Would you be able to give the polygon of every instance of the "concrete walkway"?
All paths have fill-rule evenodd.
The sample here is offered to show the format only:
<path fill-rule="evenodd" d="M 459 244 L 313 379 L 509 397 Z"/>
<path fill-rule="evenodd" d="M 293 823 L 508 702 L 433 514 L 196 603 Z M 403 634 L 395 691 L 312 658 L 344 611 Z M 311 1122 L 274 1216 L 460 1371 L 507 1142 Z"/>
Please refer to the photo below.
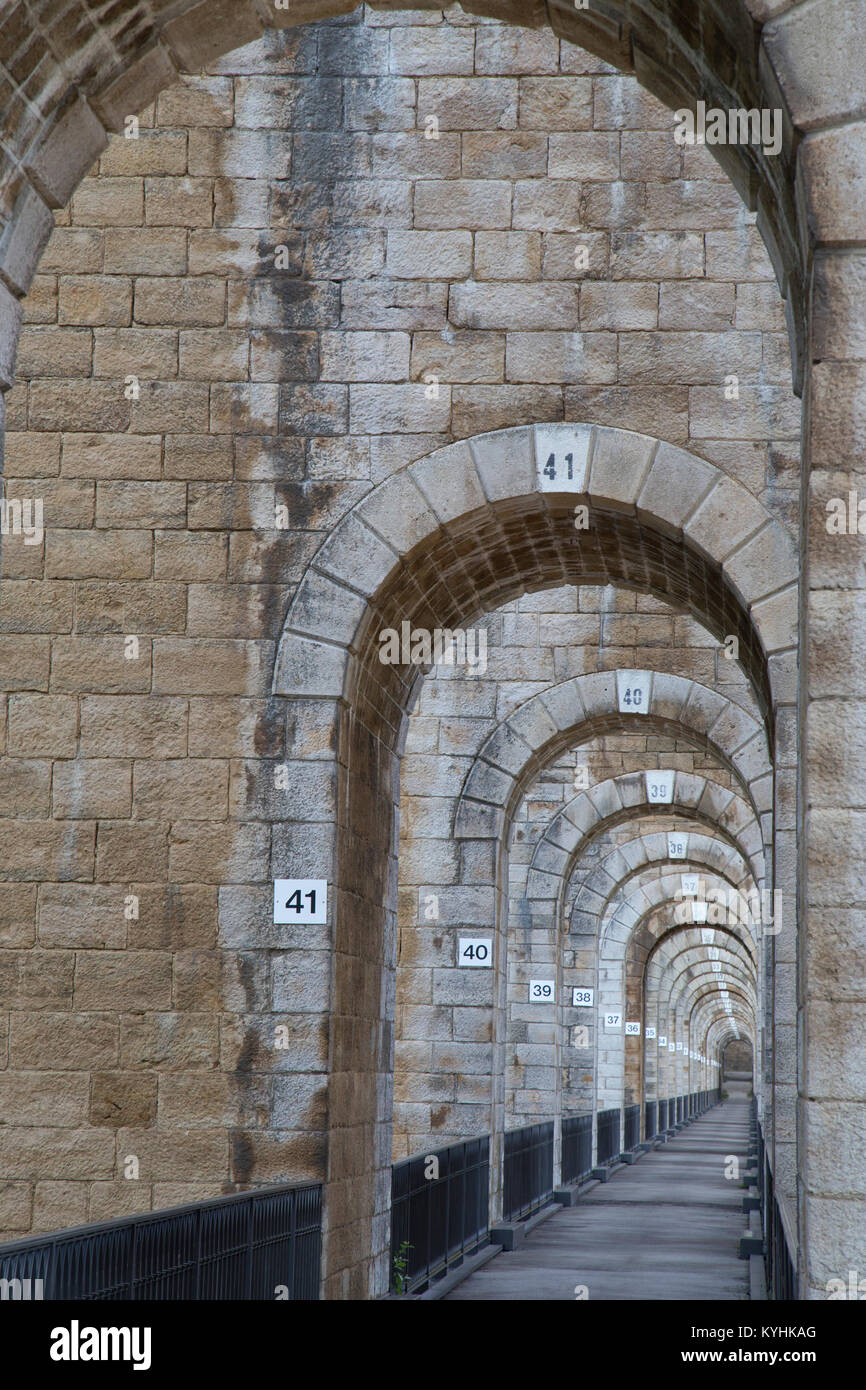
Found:
<path fill-rule="evenodd" d="M 724 1176 L 726 1155 L 738 1155 L 741 1173 L 747 1165 L 749 1102 L 732 1098 L 704 1114 L 667 1144 L 641 1158 L 636 1164 L 618 1168 L 607 1184 L 598 1184 L 573 1208 L 562 1208 L 530 1233 L 517 1251 L 501 1254 L 454 1289 L 447 1300 L 573 1301 L 576 1286 L 586 1286 L 588 1300 L 749 1300 L 749 1261 L 737 1259 L 738 1241 L 748 1222 L 742 1211 L 743 1187 Z"/>

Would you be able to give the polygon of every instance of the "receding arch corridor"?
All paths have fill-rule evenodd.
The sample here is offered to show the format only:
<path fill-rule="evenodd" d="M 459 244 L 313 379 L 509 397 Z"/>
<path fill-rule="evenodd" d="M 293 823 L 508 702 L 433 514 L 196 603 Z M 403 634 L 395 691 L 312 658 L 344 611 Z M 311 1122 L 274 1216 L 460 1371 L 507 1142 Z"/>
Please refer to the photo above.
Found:
<path fill-rule="evenodd" d="M 750 1261 L 738 1256 L 738 1242 L 748 1218 L 743 1215 L 744 1188 L 738 1180 L 724 1176 L 736 1156 L 741 1174 L 747 1170 L 750 1102 L 732 1098 L 705 1112 L 668 1143 L 643 1156 L 638 1163 L 617 1168 L 607 1183 L 598 1183 L 573 1206 L 561 1208 L 531 1231 L 518 1249 L 498 1256 L 455 1288 L 444 1301 L 694 1300 L 722 1301 L 750 1299 Z"/>

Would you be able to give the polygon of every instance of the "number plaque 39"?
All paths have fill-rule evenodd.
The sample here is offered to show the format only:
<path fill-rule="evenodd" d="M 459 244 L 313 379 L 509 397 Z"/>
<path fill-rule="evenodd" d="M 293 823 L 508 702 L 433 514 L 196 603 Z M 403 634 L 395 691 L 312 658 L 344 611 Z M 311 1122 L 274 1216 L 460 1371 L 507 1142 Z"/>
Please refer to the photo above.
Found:
<path fill-rule="evenodd" d="M 327 920 L 327 880 L 290 879 L 288 880 L 276 880 L 274 886 L 274 924 L 325 924 Z"/>
<path fill-rule="evenodd" d="M 551 1003 L 555 1001 L 555 982 L 550 980 L 531 980 L 529 987 L 529 998 L 531 1002 Z"/>

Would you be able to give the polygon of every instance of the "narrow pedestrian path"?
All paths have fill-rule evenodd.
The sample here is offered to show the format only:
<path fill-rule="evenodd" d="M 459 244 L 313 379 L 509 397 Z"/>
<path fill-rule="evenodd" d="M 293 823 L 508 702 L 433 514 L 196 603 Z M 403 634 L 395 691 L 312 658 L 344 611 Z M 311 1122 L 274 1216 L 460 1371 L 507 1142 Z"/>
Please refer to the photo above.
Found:
<path fill-rule="evenodd" d="M 449 1293 L 448 1300 L 573 1301 L 579 1285 L 589 1300 L 749 1300 L 749 1261 L 738 1259 L 738 1241 L 748 1221 L 741 1210 L 744 1191 L 738 1180 L 725 1178 L 727 1156 L 737 1155 L 741 1174 L 746 1168 L 750 1106 L 748 1100 L 731 1099 L 705 1113 L 670 1141 L 631 1166 L 619 1167 L 606 1184 L 597 1184 L 575 1207 L 562 1209 L 529 1233 L 518 1251 L 501 1254 Z"/>

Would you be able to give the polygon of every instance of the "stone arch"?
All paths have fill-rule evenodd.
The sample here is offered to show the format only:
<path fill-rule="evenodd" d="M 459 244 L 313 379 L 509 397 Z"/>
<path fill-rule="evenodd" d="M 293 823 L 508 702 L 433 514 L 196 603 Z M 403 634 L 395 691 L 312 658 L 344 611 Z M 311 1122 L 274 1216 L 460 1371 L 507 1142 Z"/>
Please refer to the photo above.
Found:
<path fill-rule="evenodd" d="M 428 629 L 458 626 L 461 618 L 523 590 L 526 575 L 533 589 L 568 583 L 620 583 L 647 591 L 692 614 L 716 636 L 738 635 L 741 658 L 764 716 L 772 724 L 772 709 L 793 700 L 794 689 L 769 660 L 795 651 L 799 561 L 792 537 L 742 485 L 696 455 L 632 432 L 574 422 L 502 430 L 450 445 L 391 475 L 345 515 L 313 557 L 291 605 L 277 655 L 273 692 L 342 699 L 351 683 L 364 683 L 351 667 L 373 628 L 390 628 L 389 607 Z M 567 493 L 542 490 L 536 455 L 551 443 L 575 454 L 575 481 Z M 378 700 L 387 708 L 405 708 L 406 678 L 384 682 Z M 574 508 L 582 502 L 591 508 L 593 524 L 575 545 Z M 467 566 L 484 552 L 484 570 L 469 584 Z M 441 546 L 448 567 L 431 568 L 426 557 Z"/>
<path fill-rule="evenodd" d="M 629 880 L 626 890 L 616 901 L 611 901 L 607 911 L 600 919 L 599 944 L 603 952 L 613 959 L 617 943 L 624 944 L 648 913 L 670 902 L 675 902 L 685 910 L 691 900 L 680 896 L 680 869 L 668 863 Z M 723 893 L 739 887 L 736 882 L 724 869 L 711 868 L 700 873 L 702 881 L 710 884 L 711 891 L 717 889 Z M 759 934 L 751 923 L 743 924 L 752 940 L 756 940 Z M 634 905 L 635 897 L 641 900 L 639 906 Z M 690 918 L 695 925 L 700 925 L 695 918 Z"/>
<path fill-rule="evenodd" d="M 673 865 L 681 872 L 693 872 L 708 867 L 726 875 L 731 882 L 755 884 L 752 875 L 741 849 L 713 836 L 698 833 L 689 835 L 686 858 L 671 862 L 668 852 L 668 834 L 642 833 L 629 842 L 615 846 L 581 882 L 571 906 L 571 912 L 580 911 L 595 912 L 601 919 L 606 915 L 610 901 L 639 875 L 662 864 Z"/>
<path fill-rule="evenodd" d="M 759 821 L 745 798 L 723 787 L 709 775 L 675 772 L 672 802 L 660 804 L 648 802 L 644 773 L 624 773 L 575 796 L 554 819 L 536 848 L 527 881 L 526 896 L 530 900 L 554 899 L 559 902 L 583 842 L 602 827 L 660 815 L 691 819 L 709 827 L 743 852 L 750 862 L 753 877 L 760 883 L 765 880 L 764 847 Z"/>
<path fill-rule="evenodd" d="M 695 991 L 700 999 L 714 994 L 711 972 L 706 971 L 705 950 L 703 943 L 691 942 L 692 928 L 677 928 L 674 933 L 660 939 L 647 964 L 648 977 L 656 977 L 651 984 L 659 996 L 659 1016 L 663 1010 L 667 1018 L 679 1018 L 678 1028 L 686 1027 L 692 1015 Z M 755 994 L 753 975 L 748 974 L 746 984 L 738 980 L 732 987 L 728 981 L 729 997 L 739 1001 L 737 1006 L 749 1021 L 755 1036 L 758 1028 L 758 1001 Z M 672 947 L 671 940 L 674 935 L 686 945 Z M 697 966 L 693 963 L 692 956 L 697 951 Z M 729 939 L 732 934 L 728 928 Z"/>
<path fill-rule="evenodd" d="M 684 734 L 690 718 L 696 729 L 696 739 L 732 768 L 736 758 L 768 808 L 766 738 L 761 724 L 740 707 L 693 681 L 645 672 L 652 684 L 650 708 L 666 712 L 624 720 L 617 710 L 615 672 L 574 678 L 526 701 L 486 739 L 466 776 L 455 820 L 457 839 L 463 830 L 470 839 L 475 802 L 471 794 L 497 800 L 502 811 L 497 823 L 502 826 L 530 777 L 556 757 L 561 749 L 589 739 L 611 726 Z M 509 1037 L 516 1018 L 522 1017 L 519 1006 L 520 986 L 536 967 L 519 955 L 516 961 L 509 946 Z M 527 1123 L 558 1109 L 556 1100 L 545 1096 L 544 1082 L 534 1081 L 532 1108 L 519 1110 Z M 550 1053 L 548 1071 L 558 1073 L 557 1055 L 566 1034 L 561 1022 L 567 1005 L 555 1005 L 557 1038 Z M 757 827 L 758 818 L 749 791 L 745 789 L 745 813 Z M 531 1050 L 541 1077 L 544 1061 L 538 1037 Z M 507 1063 L 506 1111 L 513 1098 L 514 1082 Z M 705 737 L 705 728 L 717 728 L 723 750 Z M 536 926 L 544 914 L 537 903 L 530 905 L 531 919 Z M 520 1056 L 520 1042 L 507 1048 L 507 1058 Z M 676 721 L 692 698 L 694 703 L 691 714 Z M 551 709 L 564 729 L 550 736 L 556 725 L 551 718 Z M 541 850 L 550 849 L 546 835 L 538 842 Z M 693 800 L 700 802 L 701 789 L 693 789 Z M 743 782 L 743 773 L 734 772 L 736 785 Z M 556 975 L 562 985 L 560 963 L 556 961 Z M 561 856 L 561 846 L 554 846 L 552 852 Z M 583 797 L 592 806 L 593 793 Z M 532 866 L 539 864 L 537 847 Z M 586 827 L 588 840 L 596 832 Z M 714 823 L 708 811 L 705 823 Z M 517 889 L 518 918 L 521 898 Z M 670 812 L 670 806 L 654 809 Z"/>
<path fill-rule="evenodd" d="M 749 1033 L 746 1021 L 734 1011 L 730 1017 L 726 1015 L 722 1018 L 716 1017 L 710 1024 L 707 1037 L 708 1045 L 713 1051 L 717 1060 L 718 1085 L 724 1088 L 724 1061 L 726 1050 L 731 1043 L 748 1042 L 752 1059 L 752 1081 L 754 1085 L 758 1073 L 753 1040 Z"/>
<path fill-rule="evenodd" d="M 549 937 L 558 943 L 553 964 L 560 1004 L 556 1007 L 559 1028 L 550 1061 L 557 1079 L 569 1066 L 577 1075 L 592 1070 L 595 1079 L 589 1091 L 584 1080 L 572 1090 L 572 1100 L 582 1109 L 591 1096 L 597 1099 L 600 1038 L 596 1031 L 592 1045 L 572 1047 L 563 1040 L 569 1036 L 563 1020 L 571 1017 L 566 992 L 572 986 L 601 988 L 601 978 L 597 976 L 601 946 L 597 913 L 590 910 L 573 916 L 569 931 L 563 937 L 561 925 L 563 899 L 576 863 L 590 841 L 611 826 L 654 815 L 683 815 L 708 827 L 746 861 L 743 840 L 749 848 L 751 877 L 763 882 L 763 849 L 758 821 L 748 801 L 716 784 L 711 773 L 701 777 L 683 773 L 676 773 L 673 804 L 651 806 L 646 800 L 644 773 L 624 773 L 578 795 L 555 817 L 535 847 L 523 895 L 512 902 L 509 927 L 524 914 L 536 932 L 547 924 Z M 568 943 L 570 949 L 580 950 L 582 968 L 565 970 L 561 946 Z"/>
<path fill-rule="evenodd" d="M 835 388 L 853 379 L 855 351 L 849 345 L 833 352 L 834 362 L 822 362 L 820 339 L 835 315 L 844 315 L 860 273 L 851 258 L 835 254 L 841 248 L 862 245 L 863 206 L 847 196 L 864 161 L 863 80 L 856 67 L 858 5 L 835 0 L 820 7 L 781 2 L 763 29 L 758 28 L 767 11 L 761 0 L 747 0 L 732 17 L 707 4 L 667 29 L 639 3 L 625 17 L 620 5 L 611 5 L 612 25 L 595 24 L 628 53 L 648 84 L 669 85 L 668 67 L 680 68 L 679 57 L 696 55 L 697 93 L 715 90 L 745 105 L 761 105 L 778 87 L 796 131 L 779 166 L 769 165 L 758 198 L 766 229 L 783 223 L 792 235 L 772 238 L 783 284 L 791 283 L 792 320 L 798 333 L 805 326 L 805 302 L 820 304 L 814 419 L 824 424 L 813 455 L 816 470 L 828 469 L 827 456 L 855 458 L 852 400 L 840 401 Z M 37 82 L 25 87 L 26 62 L 17 63 L 10 89 L 28 91 L 18 128 L 5 143 L 12 152 L 12 176 L 6 181 L 6 210 L 15 201 L 1 250 L 3 283 L 12 290 L 0 306 L 3 321 L 2 384 L 10 370 L 17 327 L 15 299 L 39 250 L 45 212 L 62 192 L 62 184 L 93 156 L 81 148 L 89 139 L 98 152 L 103 132 L 92 111 L 105 109 L 102 126 L 109 126 L 112 97 L 116 114 L 152 98 L 162 55 L 167 53 L 172 75 L 176 70 L 162 27 L 149 25 L 143 14 L 114 35 L 107 20 L 69 30 L 87 36 L 79 47 L 62 32 L 49 32 L 50 60 L 43 64 L 48 101 L 38 100 Z M 244 24 L 260 31 L 249 3 L 230 5 L 208 0 L 188 17 L 193 1 L 172 8 L 172 17 L 188 19 L 188 34 L 219 52 L 237 43 Z M 821 853 L 810 845 L 822 833 L 832 842 L 842 820 L 819 809 L 804 828 L 803 852 L 811 852 L 810 883 L 821 877 Z M 4 17 L 14 39 L 35 29 L 44 38 L 39 0 L 10 6 Z M 842 60 L 831 66 L 824 62 L 824 36 L 833 31 Z M 812 1204 L 812 1221 L 829 1226 L 833 1202 Z M 576 31 L 579 41 L 594 49 L 602 42 L 590 22 Z M 803 212 L 800 231 L 792 214 L 794 189 Z M 757 73 L 765 88 L 756 92 L 742 74 Z M 830 1268 L 818 1259 L 815 1275 L 817 1289 Z M 567 13 L 556 22 L 584 25 L 583 17 Z M 316 18 L 325 11 L 310 9 L 291 16 Z M 700 34 L 720 35 L 718 45 L 702 41 Z M 843 619 L 841 595 L 833 616 Z M 735 62 L 740 38 L 745 58 Z M 827 625 L 830 602 L 820 615 Z M 773 188 L 782 192 L 774 208 Z M 135 98 L 137 80 L 145 87 Z"/>
<path fill-rule="evenodd" d="M 689 1030 L 692 1035 L 701 1032 L 700 1018 L 703 1011 L 712 1008 L 714 991 L 711 979 L 706 971 L 702 972 L 694 966 L 690 969 L 684 966 L 680 975 L 681 991 L 677 1005 L 687 1017 Z M 741 981 L 731 980 L 728 987 L 729 998 L 740 1000 L 740 1007 L 746 1018 L 754 1016 L 752 1001 L 746 986 Z"/>
<path fill-rule="evenodd" d="M 695 928 L 678 927 L 666 936 L 661 937 L 647 960 L 646 969 L 647 1016 L 656 1022 L 656 1040 L 647 1040 L 644 1057 L 645 1074 L 651 1088 L 654 1083 L 660 1099 L 664 1088 L 671 1089 L 672 1067 L 670 1049 L 661 1045 L 660 1038 L 665 1037 L 674 995 L 683 976 L 676 954 L 671 955 L 673 936 L 688 943 L 684 949 L 684 955 L 696 954 L 701 961 L 706 949 L 704 943 L 695 941 Z M 748 989 L 742 995 L 738 986 L 732 998 L 737 1002 L 731 1006 L 739 1011 L 746 1007 L 741 1002 L 744 997 L 750 1003 L 754 981 L 754 975 L 747 981 Z M 707 989 L 701 995 L 696 1006 L 713 1010 L 715 994 L 711 980 Z M 756 1011 L 752 1005 L 750 1028 L 756 1033 Z M 669 977 L 664 1004 L 660 995 L 664 978 Z M 713 1017 L 727 1019 L 726 1013 L 716 1011 Z M 730 944 L 733 934 L 728 928 L 726 938 Z M 726 949 L 719 943 L 719 950 Z"/>
<path fill-rule="evenodd" d="M 651 806 L 645 799 L 644 773 L 624 774 L 579 795 L 560 812 L 537 845 L 527 877 L 524 899 L 530 920 L 537 924 L 547 919 L 559 940 L 563 899 L 574 868 L 587 843 L 609 826 L 659 814 L 695 816 L 744 856 L 743 844 L 751 846 L 748 860 L 754 880 L 763 882 L 763 855 L 758 824 L 747 803 L 732 793 L 720 790 L 710 776 L 676 773 L 673 804 Z M 569 973 L 568 985 L 602 988 L 601 965 L 603 942 L 599 933 L 600 920 L 593 910 L 572 913 L 566 940 L 585 957 L 595 957 L 597 978 L 591 982 L 579 971 Z M 589 1065 L 589 1052 L 581 1047 L 572 1055 L 566 1051 L 566 1063 Z M 597 1056 L 600 1040 L 597 1036 L 593 1048 L 594 1092 L 598 1092 Z M 558 995 L 563 999 L 563 966 L 558 952 L 557 961 Z M 630 928 L 639 915 L 626 905 L 621 906 L 620 915 L 630 914 Z M 566 1005 L 561 1005 L 559 1012 L 563 1018 Z M 580 1096 L 585 1099 L 585 1088 L 581 1086 Z"/>
<path fill-rule="evenodd" d="M 646 962 L 647 986 L 657 991 L 660 1010 L 665 977 L 669 978 L 668 1001 L 675 995 L 678 986 L 685 990 L 687 984 L 696 981 L 712 990 L 718 979 L 713 970 L 707 970 L 709 948 L 702 942 L 694 939 L 696 934 L 687 928 L 678 928 L 661 934 L 651 949 Z M 718 936 L 716 948 L 720 953 L 718 964 L 729 959 L 727 969 L 732 972 L 734 992 L 744 999 L 757 1017 L 756 1005 L 757 975 L 754 961 L 737 935 L 729 929 Z M 688 971 L 688 980 L 683 982 L 683 973 Z M 649 975 L 658 976 L 650 982 Z M 731 984 L 726 975 L 726 984 Z"/>
<path fill-rule="evenodd" d="M 732 768 L 750 798 L 757 815 L 771 810 L 771 768 L 765 729 L 742 707 L 695 681 L 651 671 L 634 672 L 650 682 L 650 702 L 647 714 L 625 715 L 618 709 L 616 672 L 592 673 L 571 678 L 531 697 L 504 719 L 485 741 L 466 777 L 455 816 L 455 836 L 461 838 L 478 812 L 473 802 L 497 809 L 503 820 L 513 803 L 518 776 L 522 782 L 560 752 L 615 729 L 660 731 L 691 739 Z"/>

